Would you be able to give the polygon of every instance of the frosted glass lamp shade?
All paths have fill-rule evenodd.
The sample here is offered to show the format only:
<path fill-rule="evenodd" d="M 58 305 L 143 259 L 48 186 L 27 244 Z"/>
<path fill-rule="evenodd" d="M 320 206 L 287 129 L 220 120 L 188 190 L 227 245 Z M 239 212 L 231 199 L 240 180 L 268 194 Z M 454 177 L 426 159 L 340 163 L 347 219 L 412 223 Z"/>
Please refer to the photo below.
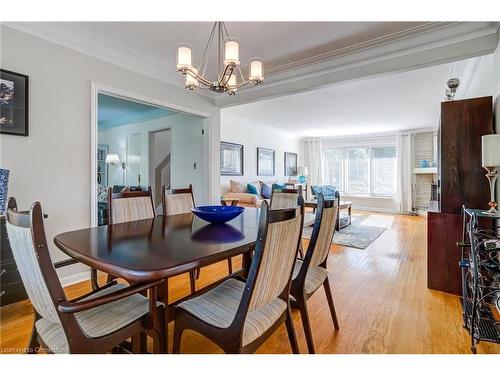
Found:
<path fill-rule="evenodd" d="M 500 134 L 492 134 L 488 135 L 482 136 L 482 167 L 500 167 Z"/>
<path fill-rule="evenodd" d="M 112 154 L 110 153 L 106 155 L 105 163 L 108 164 L 116 165 L 120 163 L 120 159 L 118 155 L 119 154 Z"/>
<path fill-rule="evenodd" d="M 239 41 L 235 38 L 228 38 L 225 40 L 224 47 L 225 45 L 224 52 L 224 65 L 234 64 L 235 65 L 240 65 L 240 61 L 239 56 L 240 56 L 239 45 Z"/>
<path fill-rule="evenodd" d="M 186 75 L 186 77 L 185 86 L 192 89 L 192 88 L 200 86 L 198 80 L 194 77 L 188 72 Z M 196 74 L 198 73 L 198 69 L 194 67 L 191 67 L 190 70 L 191 71 Z"/>
<path fill-rule="evenodd" d="M 229 79 L 227 83 L 228 89 L 228 91 L 234 92 L 238 90 L 237 89 L 236 84 L 237 86 L 236 76 L 233 74 L 232 74 Z"/>
<path fill-rule="evenodd" d="M 181 70 L 185 69 L 190 68 L 192 63 L 191 48 L 189 45 L 182 43 L 184 44 L 179 44 L 177 50 L 177 70 Z"/>
<path fill-rule="evenodd" d="M 261 82 L 264 80 L 263 71 L 263 61 L 260 59 L 252 59 L 250 62 L 250 73 L 249 80 L 252 81 Z"/>
<path fill-rule="evenodd" d="M 303 176 L 307 176 L 308 174 L 308 167 L 304 166 L 299 166 L 297 172 L 298 175 Z"/>

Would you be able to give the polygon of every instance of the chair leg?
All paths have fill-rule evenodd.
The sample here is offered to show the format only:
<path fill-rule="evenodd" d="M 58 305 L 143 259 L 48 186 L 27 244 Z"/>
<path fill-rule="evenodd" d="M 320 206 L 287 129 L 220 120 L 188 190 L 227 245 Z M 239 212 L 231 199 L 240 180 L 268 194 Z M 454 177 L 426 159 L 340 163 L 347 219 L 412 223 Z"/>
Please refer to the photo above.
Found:
<path fill-rule="evenodd" d="M 296 298 L 298 307 L 299 307 L 305 335 L 307 344 L 308 350 L 310 354 L 315 354 L 314 344 L 313 341 L 312 336 L 312 332 L 306 304 L 306 301 L 304 297 L 299 297 L 301 298 Z"/>
<path fill-rule="evenodd" d="M 191 294 L 195 293 L 196 289 L 195 281 L 196 279 L 196 270 L 193 270 L 189 272 L 190 284 L 190 286 Z"/>
<path fill-rule="evenodd" d="M 30 338 L 29 345 L 28 343 L 27 353 L 30 354 L 37 354 L 40 348 L 40 345 L 38 341 L 38 333 L 35 324 L 38 314 L 35 314 L 34 322 L 33 323 L 32 332 Z"/>
<path fill-rule="evenodd" d="M 323 283 L 327 300 L 329 305 L 330 311 L 332 318 L 334 324 L 335 330 L 339 330 L 339 326 L 335 308 L 333 299 L 331 289 L 328 278 L 328 276 Z"/>
<path fill-rule="evenodd" d="M 304 259 L 303 249 L 303 245 L 301 240 L 300 242 L 299 247 L 299 253 L 300 259 Z"/>
<path fill-rule="evenodd" d="M 165 308 L 159 308 L 158 313 L 158 319 L 156 328 L 153 331 L 155 332 L 154 345 L 154 353 L 161 354 L 168 354 L 167 339 L 168 339 L 167 334 L 167 326 L 166 321 L 167 317 Z"/>
<path fill-rule="evenodd" d="M 91 268 L 91 285 L 93 290 L 98 289 L 99 287 L 98 281 L 98 277 L 97 270 L 93 268 Z"/>
<path fill-rule="evenodd" d="M 228 272 L 230 276 L 233 272 L 232 265 L 232 258 L 228 258 L 227 260 L 228 264 Z"/>
<path fill-rule="evenodd" d="M 286 320 L 285 322 L 289 339 L 293 354 L 300 354 L 296 335 L 293 322 L 293 319 L 290 306 L 288 306 L 286 314 L 287 314 Z"/>
<path fill-rule="evenodd" d="M 143 354 L 147 352 L 147 336 L 145 332 L 142 332 L 137 334 L 132 337 L 132 350 L 134 354 L 138 354 L 142 353 Z"/>
<path fill-rule="evenodd" d="M 176 321 L 174 324 L 173 344 L 172 353 L 174 354 L 178 354 L 180 353 L 181 339 L 184 328 L 179 326 L 179 325 Z"/>

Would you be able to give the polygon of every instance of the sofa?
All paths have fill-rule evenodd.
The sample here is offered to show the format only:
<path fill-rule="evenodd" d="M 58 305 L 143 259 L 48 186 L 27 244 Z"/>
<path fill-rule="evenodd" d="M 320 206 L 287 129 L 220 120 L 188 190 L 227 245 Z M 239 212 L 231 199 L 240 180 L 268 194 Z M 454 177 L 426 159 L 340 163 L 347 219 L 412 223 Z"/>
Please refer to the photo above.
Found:
<path fill-rule="evenodd" d="M 275 184 L 284 185 L 291 182 L 289 181 L 285 182 L 271 181 L 256 181 L 246 182 L 236 181 L 230 180 L 230 185 L 229 190 L 223 193 L 222 198 L 225 199 L 239 199 L 238 206 L 249 207 L 260 207 L 261 203 L 265 200 L 270 201 L 270 195 L 271 191 L 268 191 L 269 194 L 268 197 L 262 195 L 262 191 L 265 183 L 270 188 Z M 246 184 L 251 184 L 255 186 L 256 192 L 249 192 Z"/>

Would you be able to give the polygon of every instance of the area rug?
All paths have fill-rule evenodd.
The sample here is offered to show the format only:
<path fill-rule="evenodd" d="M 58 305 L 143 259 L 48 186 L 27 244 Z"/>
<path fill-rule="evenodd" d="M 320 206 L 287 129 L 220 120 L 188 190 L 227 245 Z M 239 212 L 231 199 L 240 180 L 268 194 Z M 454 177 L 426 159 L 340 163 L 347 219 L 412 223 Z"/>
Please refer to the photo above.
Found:
<path fill-rule="evenodd" d="M 372 214 L 374 215 L 361 216 L 357 217 L 353 216 L 350 225 L 335 232 L 332 243 L 343 246 L 361 249 L 365 249 L 372 243 L 388 228 L 392 225 L 394 218 L 390 216 Z M 312 226 L 304 228 L 303 234 L 303 238 L 310 239 L 312 231 Z"/>

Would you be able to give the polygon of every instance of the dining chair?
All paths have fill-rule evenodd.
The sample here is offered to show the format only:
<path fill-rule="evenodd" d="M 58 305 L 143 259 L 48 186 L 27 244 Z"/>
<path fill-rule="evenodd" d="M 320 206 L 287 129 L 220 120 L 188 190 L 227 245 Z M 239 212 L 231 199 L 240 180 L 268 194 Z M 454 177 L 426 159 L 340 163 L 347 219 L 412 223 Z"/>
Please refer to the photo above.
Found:
<path fill-rule="evenodd" d="M 109 187 L 107 196 L 108 204 L 108 208 L 107 212 L 108 216 L 108 225 L 140 220 L 147 219 L 151 219 L 155 217 L 155 211 L 151 186 L 145 191 L 131 191 L 128 189 L 122 189 L 120 192 L 114 193 L 112 187 Z M 91 270 L 91 284 L 93 289 L 99 288 L 97 270 L 93 268 Z M 108 273 L 107 281 L 109 282 L 116 277 Z"/>
<path fill-rule="evenodd" d="M 195 207 L 192 184 L 190 184 L 188 188 L 170 189 L 166 189 L 166 187 L 162 185 L 162 197 L 163 215 L 167 216 L 187 213 L 191 213 L 191 208 Z M 195 280 L 199 278 L 201 270 L 197 269 L 189 272 L 191 293 L 196 292 L 196 284 Z M 232 274 L 232 262 L 231 258 L 227 258 L 229 274 Z"/>
<path fill-rule="evenodd" d="M 157 301 L 157 286 L 163 285 L 163 281 L 138 284 L 128 287 L 115 281 L 74 300 L 68 300 L 58 278 L 50 256 L 46 240 L 41 206 L 39 202 L 34 203 L 29 211 L 18 212 L 15 198 L 10 198 L 7 213 L 7 232 L 15 260 L 24 286 L 35 311 L 35 322 L 27 353 L 36 353 L 41 346 L 53 353 L 105 353 L 113 350 L 127 339 L 132 338 L 133 351 L 144 351 L 146 343 L 146 333 L 153 335 L 155 351 L 166 352 L 166 337 L 165 306 Z M 149 298 L 139 294 L 149 292 Z"/>
<path fill-rule="evenodd" d="M 320 193 L 317 199 L 317 207 L 314 226 L 308 248 L 306 252 L 305 256 L 302 260 L 298 259 L 294 267 L 291 286 L 292 306 L 299 308 L 303 325 L 309 353 L 315 353 L 309 316 L 306 302 L 323 284 L 335 330 L 339 330 L 339 327 L 328 277 L 327 260 L 336 225 L 338 206 L 337 200 L 325 200 L 323 195 Z"/>
<path fill-rule="evenodd" d="M 302 188 L 300 185 L 298 188 L 282 189 L 278 191 L 273 191 L 271 197 L 270 204 L 271 210 L 277 209 L 290 208 L 295 206 L 297 201 L 298 196 L 302 196 Z M 303 247 L 301 242 L 299 246 L 299 252 L 300 258 L 303 258 Z"/>
<path fill-rule="evenodd" d="M 297 188 L 293 188 L 289 189 L 285 188 L 278 191 L 273 191 L 271 196 L 270 205 L 271 210 L 288 208 L 295 207 L 297 202 L 297 197 L 302 195 L 302 187 L 300 186 Z"/>
<path fill-rule="evenodd" d="M 267 202 L 262 203 L 259 221 L 257 239 L 253 257 L 249 267 L 246 281 L 236 276 L 229 276 L 216 286 L 194 297 L 186 299 L 176 306 L 173 345 L 173 353 L 179 353 L 183 331 L 187 329 L 196 331 L 214 341 L 227 353 L 253 353 L 285 321 L 293 353 L 298 353 L 298 345 L 293 325 L 289 297 L 290 281 L 301 238 L 303 225 L 304 203 L 301 196 L 295 207 L 281 210 L 270 210 Z"/>

